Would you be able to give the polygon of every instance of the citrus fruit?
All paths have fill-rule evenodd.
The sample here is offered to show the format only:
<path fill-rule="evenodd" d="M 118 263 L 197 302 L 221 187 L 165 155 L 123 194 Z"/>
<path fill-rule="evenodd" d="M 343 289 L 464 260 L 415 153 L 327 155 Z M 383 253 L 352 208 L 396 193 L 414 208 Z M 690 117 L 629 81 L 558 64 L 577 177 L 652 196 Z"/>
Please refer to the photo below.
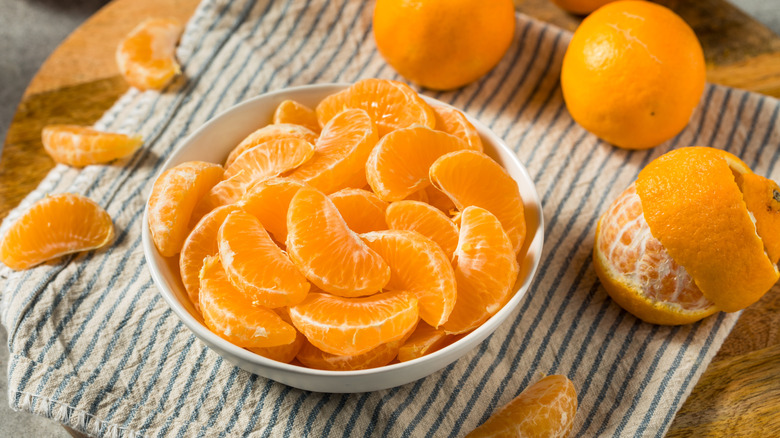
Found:
<path fill-rule="evenodd" d="M 217 208 L 207 214 L 195 225 L 183 244 L 179 257 L 179 265 L 181 278 L 188 296 L 195 307 L 199 309 L 199 301 L 200 273 L 205 257 L 217 255 L 219 250 L 217 237 L 219 229 L 228 214 L 239 209 L 236 205 L 226 205 Z"/>
<path fill-rule="evenodd" d="M 417 124 L 433 129 L 435 125 L 435 116 L 433 110 L 415 91 L 405 84 L 391 80 L 370 78 L 358 81 L 347 89 L 327 97 L 317 105 L 316 111 L 320 125 L 323 126 L 338 114 L 349 108 L 357 108 L 365 110 L 376 125 L 379 138 L 398 128 L 405 128 Z"/>
<path fill-rule="evenodd" d="M 780 187 L 773 181 L 753 173 L 748 173 L 737 176 L 736 180 L 742 192 L 747 209 L 751 212 L 755 220 L 757 232 L 762 239 L 768 256 L 773 264 L 777 264 L 780 257 Z"/>
<path fill-rule="evenodd" d="M 458 242 L 458 227 L 444 213 L 428 204 L 416 201 L 404 200 L 391 203 L 386 211 L 386 220 L 390 229 L 415 231 L 437 243 L 446 255 L 447 259 L 451 260 Z"/>
<path fill-rule="evenodd" d="M 617 0 L 551 0 L 559 7 L 573 14 L 582 15 L 589 14 L 604 5 Z"/>
<path fill-rule="evenodd" d="M 295 340 L 296 332 L 294 327 L 287 323 L 276 313 L 272 310 L 254 303 L 242 293 L 235 289 L 228 279 L 218 257 L 209 255 L 204 261 L 204 265 L 200 274 L 200 290 L 199 295 L 200 307 L 206 326 L 215 333 L 226 340 L 240 347 L 246 348 L 253 347 L 271 347 L 290 344 Z"/>
<path fill-rule="evenodd" d="M 422 321 L 421 321 L 406 342 L 399 348 L 397 356 L 400 362 L 404 362 L 418 358 L 431 353 L 440 349 L 447 345 L 448 335 L 441 329 L 437 329 Z"/>
<path fill-rule="evenodd" d="M 41 263 L 67 254 L 99 248 L 111 243 L 114 237 L 114 228 L 111 218 L 105 210 L 93 201 L 81 195 L 70 193 L 65 193 L 46 197 L 35 203 L 14 222 L 2 238 L 0 245 L 0 262 L 15 270 L 27 269 Z"/>
<path fill-rule="evenodd" d="M 327 194 L 348 187 L 353 187 L 357 188 L 365 186 L 365 162 L 378 140 L 375 125 L 366 112 L 360 109 L 350 109 L 340 113 L 331 119 L 324 127 L 320 136 L 315 143 L 314 157 L 287 175 L 292 178 L 301 180 Z"/>
<path fill-rule="evenodd" d="M 296 335 L 294 341 L 288 344 L 281 345 L 270 347 L 249 347 L 248 350 L 259 355 L 279 362 L 288 363 L 292 362 L 296 357 L 302 348 L 307 342 L 304 336 L 296 330 Z M 289 316 L 289 312 L 287 308 L 279 308 L 274 310 L 280 318 L 291 326 L 293 323 Z"/>
<path fill-rule="evenodd" d="M 518 396 L 500 409 L 481 425 L 466 436 L 468 438 L 495 437 L 535 437 L 566 438 L 572 430 L 578 405 L 576 390 L 572 382 L 563 375 L 552 375 L 543 378 L 527 388 Z"/>
<path fill-rule="evenodd" d="M 403 338 L 418 322 L 418 302 L 414 294 L 403 291 L 391 291 L 377 294 L 369 297 L 353 298 L 345 298 L 322 293 L 311 293 L 299 304 L 290 307 L 290 316 L 296 328 L 316 347 L 328 353 L 344 356 L 358 355 L 369 351 L 383 344 Z"/>
<path fill-rule="evenodd" d="M 197 202 L 204 195 L 223 177 L 223 168 L 216 164 L 197 161 L 192 161 L 180 164 L 163 172 L 154 183 L 147 207 L 149 226 L 154 243 L 160 253 L 167 258 L 179 253 L 188 234 L 191 216 Z"/>
<path fill-rule="evenodd" d="M 218 207 L 234 204 L 240 200 L 244 194 L 243 185 L 236 181 L 243 176 L 239 174 L 225 180 L 220 181 L 211 188 L 206 194 L 201 197 L 195 205 L 190 220 L 190 228 L 194 227 L 204 216 Z"/>
<path fill-rule="evenodd" d="M 274 112 L 273 119 L 273 124 L 290 124 L 299 125 L 311 130 L 315 133 L 320 131 L 319 123 L 315 111 L 308 107 L 298 102 L 291 100 L 284 100 L 279 105 Z"/>
<path fill-rule="evenodd" d="M 230 212 L 219 229 L 218 241 L 220 260 L 230 282 L 252 302 L 266 307 L 273 308 L 293 305 L 301 302 L 309 291 L 309 283 L 293 264 L 288 257 L 272 240 L 258 219 L 242 210 Z"/>
<path fill-rule="evenodd" d="M 367 246 L 355 232 L 351 231 L 331 200 L 321 192 L 312 188 L 301 188 L 293 197 L 288 208 L 286 249 L 292 260 L 309 280 L 323 290 L 337 295 L 350 297 L 373 294 L 381 290 L 390 279 L 390 269 L 381 256 Z"/>
<path fill-rule="evenodd" d="M 385 218 L 385 213 L 388 207 L 388 203 L 380 199 L 373 193 L 366 190 L 347 188 L 331 194 L 329 197 L 337 208 L 340 214 L 351 230 L 359 234 L 373 231 L 386 230 L 388 227 Z"/>
<path fill-rule="evenodd" d="M 241 203 L 243 209 L 257 218 L 277 242 L 284 244 L 287 237 L 287 213 L 290 202 L 297 191 L 307 185 L 300 181 L 288 178 L 274 177 L 253 185 L 243 196 Z"/>
<path fill-rule="evenodd" d="M 480 207 L 470 206 L 462 211 L 458 244 L 453 259 L 457 284 L 457 300 L 454 308 L 443 328 L 449 334 L 461 334 L 476 328 L 497 312 L 512 297 L 513 287 L 519 274 L 519 266 L 510 240 L 496 217 L 488 211 Z"/>
<path fill-rule="evenodd" d="M 130 85 L 143 90 L 151 89 L 160 90 L 166 86 L 173 78 L 181 72 L 180 67 L 175 58 L 175 49 L 180 35 L 183 29 L 180 23 L 174 19 L 152 18 L 141 23 L 130 32 L 120 43 L 116 52 L 116 60 L 121 74 Z"/>
<path fill-rule="evenodd" d="M 306 140 L 295 137 L 289 137 L 266 141 L 248 149 L 236 158 L 225 170 L 224 177 L 226 181 L 231 181 L 230 186 L 235 187 L 243 195 L 252 184 L 281 174 L 297 167 L 309 160 L 314 154 L 314 146 Z"/>
<path fill-rule="evenodd" d="M 402 76 L 425 87 L 440 90 L 446 90 L 460 87 L 477 79 L 489 71 L 498 63 L 510 46 L 515 32 L 515 18 L 514 5 L 511 0 L 494 0 L 487 2 L 476 0 L 377 0 L 373 16 L 374 36 L 378 50 L 389 64 Z"/>
<path fill-rule="evenodd" d="M 310 129 L 300 125 L 284 123 L 285 124 L 276 124 L 268 125 L 255 131 L 239 143 L 230 153 L 225 163 L 225 168 L 227 168 L 245 151 L 268 141 L 289 138 L 298 138 L 314 144 L 318 137 L 316 133 Z"/>
<path fill-rule="evenodd" d="M 115 159 L 129 156 L 139 148 L 143 142 L 140 136 L 131 137 L 123 134 L 103 132 L 87 127 L 72 125 L 51 125 L 45 127 L 42 132 L 42 143 L 48 154 L 57 162 L 77 167 L 81 167 L 94 164 L 106 163 Z"/>
<path fill-rule="evenodd" d="M 443 156 L 431 165 L 429 174 L 430 180 L 435 187 L 445 193 L 455 204 L 458 210 L 462 211 L 468 206 L 474 205 L 486 209 L 498 218 L 512 243 L 515 253 L 520 251 L 525 240 L 526 228 L 523 202 L 516 181 L 497 163 L 485 154 L 474 151 L 458 151 Z"/>
<path fill-rule="evenodd" d="M 401 343 L 401 339 L 382 344 L 366 352 L 354 355 L 337 355 L 326 352 L 305 341 L 296 358 L 307 367 L 317 369 L 335 371 L 349 371 L 375 368 L 387 365 L 397 357 Z"/>
<path fill-rule="evenodd" d="M 428 176 L 429 168 L 440 156 L 451 152 L 467 149 L 466 143 L 453 135 L 423 127 L 400 128 L 383 137 L 372 151 L 366 163 L 366 176 L 369 184 L 374 192 L 381 198 L 387 201 L 400 201 L 415 192 L 423 189 L 430 184 Z"/>
<path fill-rule="evenodd" d="M 483 148 L 481 138 L 475 127 L 471 124 L 463 113 L 456 109 L 448 106 L 440 105 L 431 105 L 435 114 L 436 124 L 435 129 L 442 131 L 455 136 L 463 140 L 467 145 L 468 149 L 474 150 L 482 152 Z"/>
<path fill-rule="evenodd" d="M 454 202 L 444 193 L 432 185 L 425 188 L 425 198 L 421 201 L 425 202 L 447 214 L 452 214 L 456 209 Z"/>
<path fill-rule="evenodd" d="M 435 327 L 439 327 L 447 321 L 456 303 L 457 294 L 456 277 L 449 259 L 440 247 L 433 241 L 414 231 L 398 230 L 389 230 L 362 234 L 361 237 L 368 247 L 377 252 L 390 266 L 391 276 L 386 288 L 393 290 L 405 290 L 416 294 L 419 304 L 419 313 L 422 320 Z"/>
<path fill-rule="evenodd" d="M 566 105 L 573 119 L 584 128 L 602 139 L 619 147 L 631 149 L 644 149 L 656 146 L 678 134 L 687 124 L 703 93 L 706 77 L 705 62 L 701 46 L 694 33 L 684 20 L 667 8 L 648 1 L 621 1 L 607 4 L 585 18 L 575 32 L 563 60 L 561 75 L 561 84 Z"/>

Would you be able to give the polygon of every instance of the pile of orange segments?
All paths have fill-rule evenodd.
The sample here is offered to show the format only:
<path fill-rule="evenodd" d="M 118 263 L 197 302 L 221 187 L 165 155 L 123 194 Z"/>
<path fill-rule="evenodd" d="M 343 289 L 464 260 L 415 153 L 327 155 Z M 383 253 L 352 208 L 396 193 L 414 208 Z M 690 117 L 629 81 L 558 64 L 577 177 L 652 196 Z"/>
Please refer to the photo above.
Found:
<path fill-rule="evenodd" d="M 149 227 L 156 247 L 165 257 L 178 257 L 182 282 L 192 302 L 211 331 L 236 345 L 271 359 L 327 370 L 356 370 L 416 359 L 453 343 L 485 322 L 510 300 L 519 271 L 518 255 L 526 234 L 523 203 L 516 183 L 500 165 L 483 153 L 479 134 L 463 114 L 453 108 L 430 105 L 405 84 L 388 80 L 366 79 L 322 100 L 314 110 L 292 100 L 280 103 L 270 125 L 260 128 L 235 146 L 224 164 L 186 162 L 165 171 L 155 182 L 148 204 Z"/>

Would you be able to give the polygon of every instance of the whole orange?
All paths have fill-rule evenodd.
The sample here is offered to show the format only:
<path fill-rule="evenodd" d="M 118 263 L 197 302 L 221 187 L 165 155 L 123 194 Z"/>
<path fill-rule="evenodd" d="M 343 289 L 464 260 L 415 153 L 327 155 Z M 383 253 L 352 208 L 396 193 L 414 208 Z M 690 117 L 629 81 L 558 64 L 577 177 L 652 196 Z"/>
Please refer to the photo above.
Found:
<path fill-rule="evenodd" d="M 561 8 L 571 13 L 581 15 L 589 14 L 602 6 L 616 0 L 553 0 L 551 1 Z"/>
<path fill-rule="evenodd" d="M 510 46 L 515 30 L 514 6 L 512 0 L 376 0 L 373 19 L 374 36 L 379 51 L 388 63 L 400 74 L 411 81 L 428 88 L 442 90 L 458 88 L 477 79 L 489 71 L 498 63 Z"/>
<path fill-rule="evenodd" d="M 618 1 L 604 6 L 587 17 L 574 34 L 563 60 L 561 82 L 565 102 L 572 117 L 587 130 L 608 142 L 627 149 L 647 149 L 658 145 L 678 134 L 687 124 L 702 95 L 706 81 L 705 62 L 700 44 L 691 28 L 676 14 L 663 6 L 643 1 Z"/>

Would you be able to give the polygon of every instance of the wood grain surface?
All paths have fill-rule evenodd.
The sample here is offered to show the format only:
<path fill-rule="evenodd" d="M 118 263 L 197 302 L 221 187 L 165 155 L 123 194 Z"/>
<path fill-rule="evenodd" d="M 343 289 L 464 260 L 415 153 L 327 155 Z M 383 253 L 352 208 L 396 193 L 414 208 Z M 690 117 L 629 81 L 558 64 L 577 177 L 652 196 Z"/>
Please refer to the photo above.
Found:
<path fill-rule="evenodd" d="M 114 63 L 114 51 L 119 40 L 140 21 L 151 16 L 170 16 L 186 21 L 197 5 L 198 0 L 114 0 L 89 19 L 55 50 L 31 82 L 11 124 L 0 159 L 0 220 L 36 186 L 53 166 L 52 160 L 44 153 L 40 140 L 42 126 L 53 123 L 93 124 L 127 88 Z M 678 414 L 667 436 L 672 437 L 743 436 L 767 436 L 780 430 L 780 291 L 776 288 L 745 311 L 736 326 Z M 703 46 L 708 65 L 708 81 L 758 92 L 776 97 L 780 96 L 780 37 L 723 0 L 659 0 L 679 14 L 693 27 Z M 573 31 L 582 19 L 563 12 L 547 0 L 514 0 L 519 11 Z"/>

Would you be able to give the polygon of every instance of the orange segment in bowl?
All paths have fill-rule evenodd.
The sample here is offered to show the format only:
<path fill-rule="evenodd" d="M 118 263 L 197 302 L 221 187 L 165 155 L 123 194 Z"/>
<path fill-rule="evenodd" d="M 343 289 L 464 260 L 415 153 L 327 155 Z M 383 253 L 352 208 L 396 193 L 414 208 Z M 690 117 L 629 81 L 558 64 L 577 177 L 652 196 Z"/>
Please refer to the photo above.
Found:
<path fill-rule="evenodd" d="M 351 230 L 357 233 L 364 233 L 372 231 L 386 230 L 388 228 L 385 218 L 385 214 L 388 204 L 380 199 L 373 193 L 366 190 L 347 188 L 328 195 Z"/>
<path fill-rule="evenodd" d="M 526 234 L 524 207 L 517 183 L 499 164 L 483 153 L 472 151 L 459 151 L 442 156 L 430 168 L 430 179 L 434 186 L 449 196 L 460 211 L 469 206 L 479 206 L 489 211 L 498 218 L 512 243 L 515 253 L 521 250 Z"/>
<path fill-rule="evenodd" d="M 380 254 L 390 267 L 391 275 L 387 288 L 393 290 L 405 290 L 415 293 L 419 301 L 419 311 L 421 319 L 436 328 L 446 322 L 456 304 L 457 287 L 455 275 L 450 261 L 440 247 L 433 241 L 414 231 L 396 230 L 363 233 L 361 237 L 371 249 Z"/>
<path fill-rule="evenodd" d="M 95 164 L 106 163 L 115 159 L 129 156 L 139 148 L 143 142 L 140 136 L 131 137 L 123 134 L 103 132 L 87 127 L 72 125 L 51 125 L 45 127 L 42 132 L 42 144 L 49 155 L 57 162 L 79 167 Z"/>
<path fill-rule="evenodd" d="M 350 109 L 336 115 L 325 125 L 319 138 L 316 142 L 314 157 L 289 174 L 291 178 L 298 179 L 328 194 L 347 187 L 361 188 L 366 184 L 365 177 L 365 162 L 378 140 L 375 125 L 366 112 L 360 109 Z"/>
<path fill-rule="evenodd" d="M 288 257 L 272 240 L 258 219 L 242 210 L 237 210 L 229 214 L 219 229 L 218 240 L 220 259 L 230 282 L 252 302 L 266 307 L 273 308 L 293 305 L 302 302 L 309 290 L 309 283 L 293 264 Z"/>
<path fill-rule="evenodd" d="M 274 112 L 273 119 L 273 124 L 289 124 L 300 125 L 315 132 L 319 132 L 320 128 L 315 111 L 308 107 L 298 102 L 289 99 L 281 102 Z"/>
<path fill-rule="evenodd" d="M 458 229 L 454 222 L 439 210 L 428 204 L 416 201 L 403 200 L 390 204 L 386 212 L 386 220 L 390 229 L 415 231 L 432 240 L 438 244 L 444 252 L 448 260 L 451 260 L 458 242 Z"/>
<path fill-rule="evenodd" d="M 286 124 L 276 124 L 268 125 L 255 131 L 239 143 L 229 154 L 224 167 L 227 168 L 244 152 L 250 149 L 268 141 L 289 138 L 296 138 L 304 140 L 312 144 L 316 143 L 317 137 L 317 133 L 303 126 L 284 123 Z"/>
<path fill-rule="evenodd" d="M 284 244 L 287 237 L 287 213 L 290 202 L 297 191 L 307 185 L 300 181 L 288 178 L 275 177 L 253 185 L 243 196 L 241 204 L 243 209 L 260 220 L 264 227 L 274 238 L 278 242 Z"/>
<path fill-rule="evenodd" d="M 307 342 L 304 336 L 296 330 L 296 335 L 294 341 L 288 344 L 271 347 L 249 347 L 248 350 L 254 353 L 272 360 L 285 363 L 289 363 L 294 360 L 302 348 Z M 287 308 L 274 309 L 275 311 L 283 321 L 294 327 Z"/>
<path fill-rule="evenodd" d="M 27 269 L 48 260 L 72 253 L 99 248 L 108 244 L 114 239 L 114 228 L 111 218 L 105 210 L 93 201 L 81 195 L 70 193 L 64 193 L 47 197 L 35 203 L 14 222 L 2 238 L 0 245 L 0 262 L 15 270 Z"/>
<path fill-rule="evenodd" d="M 704 295 L 721 310 L 731 312 L 742 309 L 755 302 L 774 285 L 780 274 L 765 252 L 764 245 L 744 201 L 731 168 L 721 153 L 707 147 L 688 147 L 671 151 L 648 164 L 640 173 L 636 183 L 636 187 L 650 231 L 661 243 L 673 260 L 685 268 Z"/>
<path fill-rule="evenodd" d="M 448 345 L 449 335 L 447 335 L 443 329 L 437 329 L 421 321 L 415 330 L 408 339 L 400 348 L 398 352 L 398 361 L 403 362 L 413 360 L 443 348 Z"/>
<path fill-rule="evenodd" d="M 519 266 L 510 240 L 496 217 L 484 208 L 470 206 L 462 211 L 458 245 L 454 254 L 455 276 L 457 280 L 457 299 L 454 309 L 443 327 L 448 334 L 461 334 L 476 328 L 497 312 L 511 297 L 519 272 Z"/>
<path fill-rule="evenodd" d="M 444 193 L 432 185 L 429 186 L 424 189 L 427 199 L 423 201 L 442 211 L 444 213 L 451 216 L 455 211 L 457 209 L 454 202 Z"/>
<path fill-rule="evenodd" d="M 463 113 L 458 110 L 451 107 L 440 105 L 430 105 L 434 111 L 436 120 L 436 129 L 453 135 L 461 139 L 467 144 L 469 149 L 481 152 L 483 151 L 483 145 L 479 134 L 475 127 L 471 124 Z"/>
<path fill-rule="evenodd" d="M 354 298 L 346 298 L 320 293 L 310 293 L 302 303 L 290 307 L 290 315 L 295 326 L 316 347 L 328 353 L 344 356 L 366 353 L 382 344 L 401 339 L 414 327 L 418 320 L 417 298 L 412 293 L 401 291 L 379 293 L 370 297 Z"/>
<path fill-rule="evenodd" d="M 394 341 L 382 344 L 366 352 L 355 355 L 337 355 L 326 352 L 316 347 L 309 342 L 305 341 L 296 358 L 307 367 L 317 369 L 335 371 L 349 371 L 376 368 L 389 364 L 397 355 L 401 344 L 400 340 Z"/>
<path fill-rule="evenodd" d="M 287 226 L 288 234 L 286 244 L 287 251 L 293 261 L 308 279 L 323 290 L 341 296 L 356 296 L 369 295 L 380 291 L 390 279 L 390 269 L 381 256 L 367 246 L 356 233 L 350 230 L 331 200 L 321 192 L 312 188 L 302 188 L 293 197 L 288 208 Z"/>
<path fill-rule="evenodd" d="M 388 201 L 398 201 L 419 190 L 423 189 L 430 184 L 428 172 L 432 164 L 442 155 L 467 148 L 466 143 L 453 135 L 423 127 L 416 126 L 396 130 L 383 137 L 371 153 L 366 164 L 366 177 L 373 191 L 381 198 Z"/>
<path fill-rule="evenodd" d="M 216 184 L 204 195 L 199 199 L 194 208 L 190 220 L 190 227 L 194 227 L 203 217 L 218 207 L 235 204 L 240 200 L 244 193 L 242 186 L 235 181 L 242 177 L 240 174 L 232 177 L 232 178 L 220 181 Z"/>
<path fill-rule="evenodd" d="M 182 30 L 181 24 L 173 19 L 154 18 L 146 20 L 133 29 L 130 34 L 121 41 L 116 52 L 116 59 L 120 72 L 129 84 L 142 90 L 153 89 L 159 90 L 165 87 L 181 70 L 175 58 L 175 49 Z"/>
<path fill-rule="evenodd" d="M 164 256 L 169 257 L 178 254 L 189 232 L 189 225 L 192 213 L 198 200 L 210 190 L 223 176 L 223 170 L 221 166 L 215 164 L 197 161 L 193 161 L 180 164 L 163 172 L 155 181 L 148 203 L 148 220 L 152 238 L 159 252 Z"/>
<path fill-rule="evenodd" d="M 290 344 L 295 340 L 296 332 L 294 327 L 284 321 L 272 310 L 254 303 L 242 293 L 235 289 L 228 279 L 218 257 L 209 256 L 205 260 L 200 276 L 201 283 L 199 296 L 201 312 L 208 328 L 219 336 L 240 347 L 246 348 L 255 347 L 271 347 Z"/>

